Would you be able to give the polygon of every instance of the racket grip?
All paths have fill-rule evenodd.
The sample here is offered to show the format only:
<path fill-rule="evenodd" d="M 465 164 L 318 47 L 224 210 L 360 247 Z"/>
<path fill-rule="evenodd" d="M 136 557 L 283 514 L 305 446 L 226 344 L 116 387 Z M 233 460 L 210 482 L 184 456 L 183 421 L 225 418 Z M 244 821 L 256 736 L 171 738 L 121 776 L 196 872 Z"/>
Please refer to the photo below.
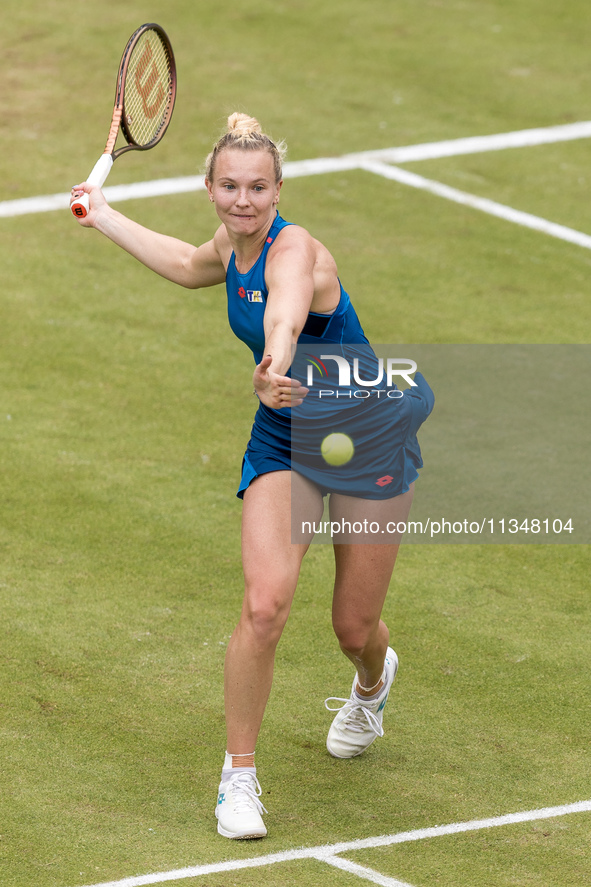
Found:
<path fill-rule="evenodd" d="M 98 160 L 86 181 L 91 185 L 95 185 L 102 187 L 108 176 L 113 164 L 113 157 L 111 153 L 104 153 Z M 88 193 L 84 193 L 72 203 L 70 207 L 73 215 L 79 218 L 84 218 L 87 214 L 89 210 L 89 197 Z"/>

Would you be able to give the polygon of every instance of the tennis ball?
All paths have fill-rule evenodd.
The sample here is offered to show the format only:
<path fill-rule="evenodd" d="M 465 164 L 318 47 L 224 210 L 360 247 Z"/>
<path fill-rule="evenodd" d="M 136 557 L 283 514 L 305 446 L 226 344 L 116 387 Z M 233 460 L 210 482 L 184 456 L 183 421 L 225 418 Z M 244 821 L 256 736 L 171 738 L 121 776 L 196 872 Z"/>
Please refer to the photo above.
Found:
<path fill-rule="evenodd" d="M 349 462 L 354 453 L 354 445 L 352 440 L 347 434 L 341 433 L 332 433 L 326 436 L 321 444 L 321 452 L 324 459 L 327 463 L 333 466 L 341 466 Z"/>

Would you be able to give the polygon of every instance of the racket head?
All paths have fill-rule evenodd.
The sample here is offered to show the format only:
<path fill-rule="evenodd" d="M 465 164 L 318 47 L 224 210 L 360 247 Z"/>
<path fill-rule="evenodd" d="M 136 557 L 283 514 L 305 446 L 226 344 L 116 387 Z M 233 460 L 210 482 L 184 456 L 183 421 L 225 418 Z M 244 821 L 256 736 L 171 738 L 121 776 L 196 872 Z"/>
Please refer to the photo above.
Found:
<path fill-rule="evenodd" d="M 146 23 L 136 30 L 128 42 L 121 61 L 117 84 L 115 107 L 121 109 L 120 128 L 128 144 L 113 152 L 113 159 L 126 151 L 134 149 L 149 150 L 161 140 L 170 122 L 176 97 L 176 65 L 170 40 L 162 27 L 154 23 Z"/>

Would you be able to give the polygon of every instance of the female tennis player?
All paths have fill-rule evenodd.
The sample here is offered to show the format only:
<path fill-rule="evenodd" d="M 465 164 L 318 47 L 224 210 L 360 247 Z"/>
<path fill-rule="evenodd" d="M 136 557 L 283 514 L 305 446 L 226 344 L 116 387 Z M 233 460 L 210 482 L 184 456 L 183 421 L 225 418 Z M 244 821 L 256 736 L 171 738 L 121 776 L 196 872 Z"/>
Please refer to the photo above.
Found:
<path fill-rule="evenodd" d="M 90 209 L 81 226 L 93 227 L 158 274 L 185 287 L 197 288 L 226 283 L 230 326 L 254 355 L 253 385 L 259 403 L 244 461 L 238 495 L 243 498 L 242 545 L 245 590 L 241 616 L 228 644 L 224 676 L 227 743 L 216 810 L 219 834 L 234 839 L 260 838 L 267 835 L 254 759 L 256 743 L 272 683 L 275 652 L 289 613 L 303 557 L 314 533 L 292 542 L 292 501 L 315 525 L 323 514 L 323 495 L 330 494 L 330 519 L 341 520 L 356 514 L 362 500 L 366 517 L 382 526 L 406 521 L 421 460 L 415 431 L 433 408 L 433 393 L 419 372 L 414 386 L 400 398 L 389 400 L 378 430 L 368 430 L 365 418 L 360 419 L 366 447 L 365 469 L 378 452 L 370 495 L 346 485 L 349 472 L 341 470 L 340 481 L 319 481 L 318 469 L 290 452 L 292 420 L 312 390 L 290 375 L 294 344 L 305 342 L 319 354 L 332 345 L 369 347 L 349 297 L 340 284 L 333 255 L 303 228 L 283 221 L 277 211 L 282 185 L 283 148 L 263 133 L 256 119 L 234 113 L 206 162 L 206 189 L 221 222 L 211 240 L 197 247 L 144 228 L 111 208 L 98 187 L 84 183 L 74 188 L 72 194 L 89 193 Z M 356 669 L 350 698 L 333 700 L 341 704 L 328 732 L 327 749 L 333 757 L 348 758 L 361 754 L 382 733 L 383 710 L 399 664 L 381 614 L 397 554 L 399 537 L 384 545 L 342 536 L 334 551 L 336 565 L 333 598 L 333 627 L 341 649 Z M 383 469 L 384 439 L 391 468 Z"/>

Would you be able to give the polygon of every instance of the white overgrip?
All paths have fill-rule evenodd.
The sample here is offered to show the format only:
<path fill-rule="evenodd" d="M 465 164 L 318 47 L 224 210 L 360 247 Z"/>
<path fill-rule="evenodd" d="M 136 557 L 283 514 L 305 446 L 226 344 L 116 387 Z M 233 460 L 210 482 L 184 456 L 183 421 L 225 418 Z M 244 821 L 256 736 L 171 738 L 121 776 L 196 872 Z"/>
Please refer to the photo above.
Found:
<path fill-rule="evenodd" d="M 87 179 L 87 183 L 91 185 L 97 185 L 101 188 L 110 172 L 113 165 L 113 157 L 111 153 L 104 153 L 100 157 Z"/>
<path fill-rule="evenodd" d="M 90 185 L 102 186 L 106 180 L 113 165 L 114 160 L 111 153 L 103 153 L 93 168 L 86 181 Z M 71 210 L 74 215 L 79 218 L 83 218 L 87 215 L 89 208 L 89 195 L 85 192 L 71 204 Z"/>

